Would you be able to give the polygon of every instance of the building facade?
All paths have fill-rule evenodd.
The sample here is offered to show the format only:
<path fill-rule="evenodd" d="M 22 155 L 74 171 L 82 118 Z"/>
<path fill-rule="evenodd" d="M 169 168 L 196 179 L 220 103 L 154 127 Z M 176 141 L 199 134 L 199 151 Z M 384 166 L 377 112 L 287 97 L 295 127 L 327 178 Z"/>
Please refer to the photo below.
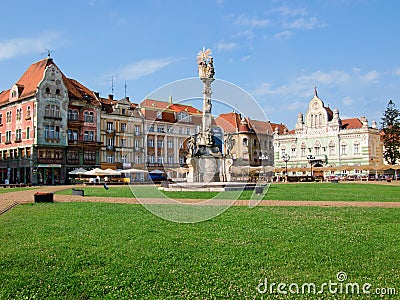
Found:
<path fill-rule="evenodd" d="M 191 135 L 195 135 L 199 132 L 202 121 L 202 112 L 192 106 L 175 103 L 172 102 L 172 97 L 169 102 L 147 99 L 143 101 L 139 104 L 141 112 L 144 118 L 144 142 L 146 162 L 146 166 L 150 171 L 160 167 L 173 168 L 181 166 L 186 164 L 187 148 L 187 141 Z"/>
<path fill-rule="evenodd" d="M 143 169 L 145 161 L 144 140 L 143 132 L 144 120 L 139 109 L 137 104 L 130 102 L 129 97 L 119 100 L 114 100 L 111 94 L 107 99 L 100 98 L 102 106 L 101 121 L 101 137 L 103 146 L 101 152 L 101 168 L 122 169 L 136 168 Z"/>
<path fill-rule="evenodd" d="M 324 103 L 318 96 L 316 89 L 315 89 L 313 98 L 309 101 L 308 108 L 304 119 L 302 112 L 298 114 L 295 130 L 289 131 L 285 129 L 283 133 L 278 127 L 274 128 L 274 136 L 275 166 L 280 167 L 296 167 L 300 168 L 315 167 L 336 167 L 347 166 L 347 170 L 342 171 L 351 173 L 358 172 L 362 166 L 372 166 L 382 164 L 382 145 L 379 132 L 375 121 L 369 126 L 368 121 L 365 117 L 345 119 L 340 118 L 338 109 L 332 110 L 324 105 Z"/>
<path fill-rule="evenodd" d="M 76 167 L 90 167 L 99 165 L 99 146 L 97 141 L 100 137 L 97 125 L 100 105 L 94 94 L 78 82 L 65 76 L 50 57 L 32 64 L 15 84 L 10 89 L 0 93 L 0 183 L 60 184 L 68 182 L 67 172 Z M 78 123 L 74 128 L 70 122 L 70 112 L 71 108 L 77 117 Z M 91 159 L 87 161 L 85 153 L 92 153 Z M 71 149 L 77 149 L 71 160 Z M 70 129 L 74 130 L 74 134 L 70 136 Z M 85 118 L 88 114 L 92 118 Z"/>
<path fill-rule="evenodd" d="M 216 124 L 223 129 L 225 144 L 229 136 L 230 140 L 231 149 L 224 148 L 224 154 L 227 155 L 229 153 L 232 157 L 236 166 L 245 165 L 254 166 L 269 165 L 273 165 L 273 136 L 271 123 L 266 121 L 253 120 L 248 118 L 243 118 L 238 112 L 229 112 L 231 113 L 221 114 L 216 118 Z"/>

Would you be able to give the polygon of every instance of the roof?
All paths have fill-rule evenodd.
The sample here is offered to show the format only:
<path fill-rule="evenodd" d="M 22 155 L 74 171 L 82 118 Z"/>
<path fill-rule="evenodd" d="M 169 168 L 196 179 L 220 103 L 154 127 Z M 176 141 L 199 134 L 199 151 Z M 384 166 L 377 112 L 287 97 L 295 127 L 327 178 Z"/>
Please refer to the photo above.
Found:
<path fill-rule="evenodd" d="M 142 108 L 146 108 L 168 110 L 176 112 L 179 112 L 184 111 L 189 113 L 190 114 L 200 114 L 203 112 L 198 109 L 192 106 L 188 105 L 167 102 L 158 100 L 146 99 L 145 99 L 138 105 Z"/>
<path fill-rule="evenodd" d="M 353 129 L 362 128 L 362 122 L 357 118 L 350 118 L 348 119 L 342 119 L 342 124 L 341 128 L 344 129 Z"/>
<path fill-rule="evenodd" d="M 249 122 L 250 126 L 256 133 L 261 134 L 272 134 L 273 132 L 273 130 L 270 122 L 268 121 L 264 121 L 249 119 Z"/>
<path fill-rule="evenodd" d="M 278 134 L 285 134 L 283 133 L 288 132 L 288 128 L 284 124 L 280 123 L 280 124 L 275 123 L 271 123 L 272 130 L 275 132 L 276 128 L 278 128 Z"/>
<path fill-rule="evenodd" d="M 36 92 L 38 86 L 44 77 L 44 73 L 47 67 L 51 65 L 55 65 L 59 69 L 55 63 L 54 63 L 52 58 L 46 58 L 30 65 L 28 68 L 16 83 L 18 87 L 19 93 L 19 99 L 23 99 L 29 97 L 34 96 Z M 70 98 L 75 98 L 77 99 L 90 101 L 94 104 L 99 103 L 97 98 L 93 91 L 90 90 L 82 84 L 75 79 L 67 78 L 60 70 L 64 84 L 68 90 L 68 94 Z M 9 99 L 9 90 L 1 93 L 0 96 L 0 105 L 6 103 Z"/>
<path fill-rule="evenodd" d="M 216 125 L 220 127 L 225 131 L 223 132 L 236 132 L 240 125 L 241 119 L 241 115 L 233 111 L 229 113 L 221 114 L 215 119 Z"/>

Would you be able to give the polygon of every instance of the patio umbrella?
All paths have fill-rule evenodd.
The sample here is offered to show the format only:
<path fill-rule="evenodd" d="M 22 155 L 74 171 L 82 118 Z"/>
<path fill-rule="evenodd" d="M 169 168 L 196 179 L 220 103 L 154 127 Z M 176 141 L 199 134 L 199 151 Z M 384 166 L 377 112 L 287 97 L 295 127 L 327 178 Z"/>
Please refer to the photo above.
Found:
<path fill-rule="evenodd" d="M 131 169 L 119 170 L 120 173 L 128 174 L 139 173 L 146 173 L 149 171 L 143 170 L 132 168 Z"/>
<path fill-rule="evenodd" d="M 81 168 L 77 168 L 79 169 L 76 169 L 72 171 L 69 172 L 70 175 L 82 175 L 86 173 L 87 171 L 88 170 Z"/>
<path fill-rule="evenodd" d="M 96 169 L 93 169 L 84 173 L 84 175 L 97 176 L 104 176 L 109 175 L 106 171 L 99 168 L 94 168 Z"/>
<path fill-rule="evenodd" d="M 105 169 L 104 172 L 106 173 L 105 175 L 113 176 L 120 175 L 121 175 L 121 172 L 108 168 L 109 169 Z"/>

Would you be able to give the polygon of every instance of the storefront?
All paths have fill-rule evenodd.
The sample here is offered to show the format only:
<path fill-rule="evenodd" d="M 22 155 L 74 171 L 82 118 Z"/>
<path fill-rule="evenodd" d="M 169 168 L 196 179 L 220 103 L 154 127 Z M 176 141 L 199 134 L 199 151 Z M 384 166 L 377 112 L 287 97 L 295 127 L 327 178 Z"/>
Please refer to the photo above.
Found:
<path fill-rule="evenodd" d="M 62 183 L 61 178 L 61 164 L 38 164 L 37 169 L 37 178 L 38 184 L 50 185 Z"/>

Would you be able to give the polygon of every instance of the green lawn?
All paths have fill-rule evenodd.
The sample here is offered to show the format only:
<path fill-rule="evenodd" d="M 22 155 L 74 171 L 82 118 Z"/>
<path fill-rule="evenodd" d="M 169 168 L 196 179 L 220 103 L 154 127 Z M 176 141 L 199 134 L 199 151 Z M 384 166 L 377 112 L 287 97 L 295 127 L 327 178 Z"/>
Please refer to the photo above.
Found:
<path fill-rule="evenodd" d="M 373 201 L 377 202 L 386 201 L 391 202 L 400 201 L 400 186 L 372 184 L 342 183 L 337 184 L 331 183 L 296 183 L 291 184 L 272 184 L 263 199 L 270 200 L 291 200 L 328 201 Z M 153 186 L 133 186 L 136 195 L 143 197 L 161 197 L 163 194 L 169 197 L 177 199 L 181 198 L 196 199 L 209 199 L 215 197 L 229 199 L 251 199 L 253 191 L 243 191 L 240 196 L 237 192 L 225 192 L 221 193 L 215 192 L 165 192 L 161 193 Z M 128 186 L 110 186 L 109 190 L 97 187 L 84 187 L 85 192 L 85 196 L 133 197 L 132 192 Z M 57 192 L 61 194 L 72 194 L 71 189 Z"/>
<path fill-rule="evenodd" d="M 92 203 L 21 204 L 0 217 L 0 299 L 238 299 L 249 299 L 293 298 L 286 296 L 267 293 L 262 298 L 255 287 L 267 277 L 269 283 L 314 283 L 318 286 L 329 281 L 338 282 L 335 275 L 339 272 L 347 272 L 348 282 L 370 283 L 374 292 L 376 287 L 396 288 L 400 293 L 400 240 L 399 231 L 400 209 L 287 207 L 232 207 L 220 216 L 204 222 L 192 224 L 182 224 L 165 221 L 151 214 L 140 205 Z M 317 295 L 306 295 L 302 299 L 316 299 Z M 333 295 L 326 293 L 318 296 L 330 299 Z M 166 204 L 165 209 L 172 208 Z"/>

